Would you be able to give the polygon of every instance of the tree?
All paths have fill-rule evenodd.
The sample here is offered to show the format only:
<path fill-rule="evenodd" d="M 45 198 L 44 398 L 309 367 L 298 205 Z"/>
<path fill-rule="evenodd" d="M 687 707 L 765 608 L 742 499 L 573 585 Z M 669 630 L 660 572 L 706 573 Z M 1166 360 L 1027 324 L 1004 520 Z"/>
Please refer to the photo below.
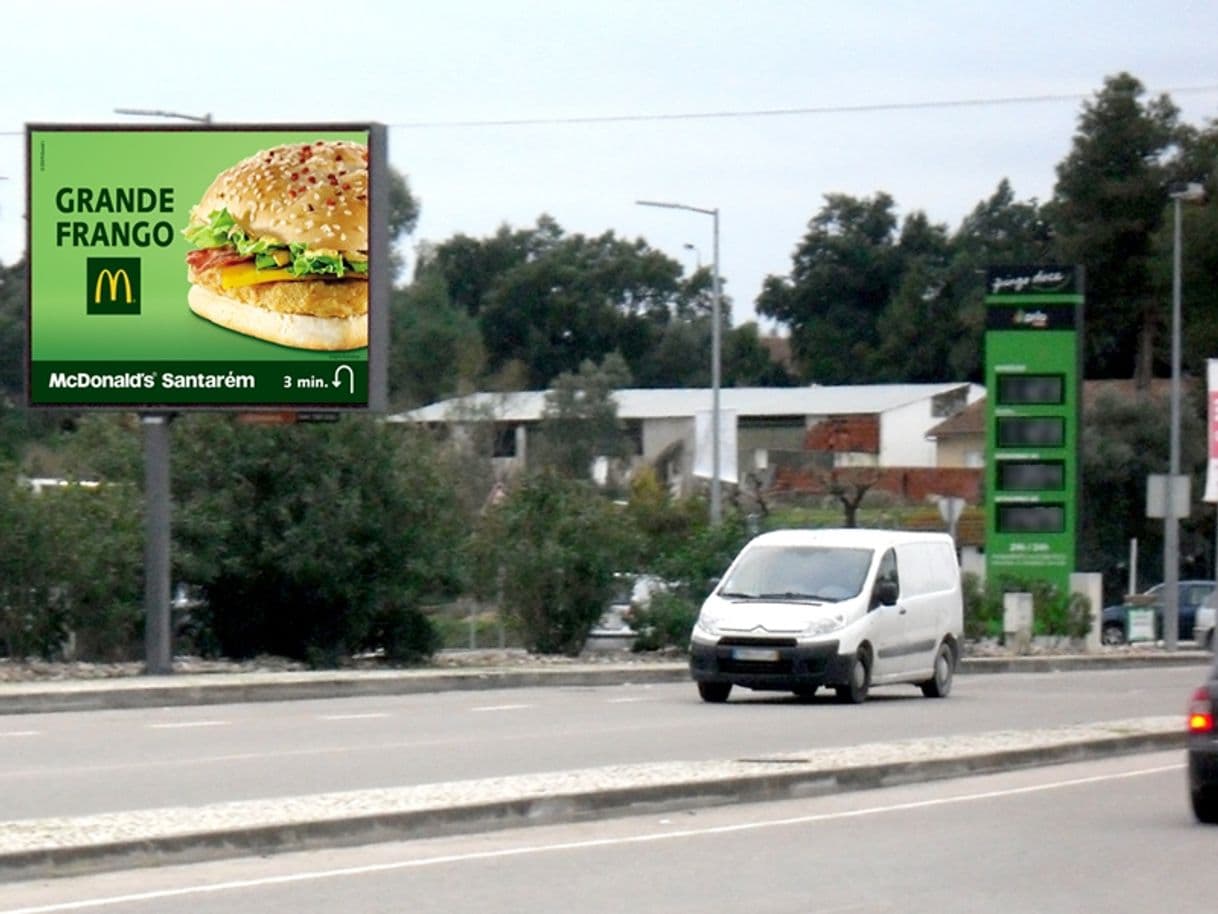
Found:
<path fill-rule="evenodd" d="M 762 344 L 758 325 L 753 321 L 725 331 L 722 340 L 722 381 L 725 386 L 766 386 L 781 387 L 792 386 L 795 382 L 788 372 L 785 366 L 776 361 L 767 348 Z"/>
<path fill-rule="evenodd" d="M 638 240 L 630 241 L 607 232 L 595 237 L 567 233 L 552 219 L 543 215 L 533 229 L 514 231 L 504 226 L 493 237 L 479 241 L 462 235 L 437 246 L 429 259 L 446 283 L 450 302 L 478 318 L 490 374 L 501 376 L 510 365 L 524 368 L 524 386 L 544 389 L 560 374 L 577 372 L 585 360 L 598 361 L 615 350 L 624 358 L 633 375 L 664 383 L 668 380 L 657 376 L 650 359 L 670 323 L 700 313 L 708 299 L 705 278 L 684 279 L 681 264 Z"/>
<path fill-rule="evenodd" d="M 1187 126 L 1180 131 L 1179 154 L 1168 166 L 1172 181 L 1201 183 L 1208 192 L 1204 205 L 1182 203 L 1182 271 L 1183 359 L 1186 373 L 1198 378 L 1205 378 L 1205 359 L 1218 355 L 1218 285 L 1213 278 L 1218 276 L 1218 120 L 1212 120 L 1204 131 Z M 1155 283 L 1163 302 L 1170 300 L 1174 238 L 1174 217 L 1165 220 L 1155 241 L 1158 268 L 1155 274 Z M 1165 363 L 1169 349 L 1165 346 Z"/>
<path fill-rule="evenodd" d="M 1155 292 L 1151 263 L 1155 253 L 1152 240 L 1166 212 L 1165 160 L 1178 133 L 1178 110 L 1165 94 L 1143 103 L 1144 86 L 1127 72 L 1107 78 L 1103 88 L 1091 101 L 1084 104 L 1070 154 L 1058 166 L 1054 197 L 1046 209 L 1056 235 L 1056 246 L 1062 263 L 1085 265 L 1087 288 L 1085 374 L 1093 378 L 1136 377 L 1144 389 L 1151 379 L 1155 329 L 1161 319 L 1162 299 Z"/>
<path fill-rule="evenodd" d="M 546 402 L 540 425 L 535 465 L 547 467 L 568 478 L 583 479 L 588 478 L 593 460 L 598 457 L 620 458 L 628 455 L 628 443 L 618 421 L 614 391 L 630 384 L 629 370 L 620 355 L 612 352 L 599 366 L 588 360 L 583 363 L 578 374 L 564 373 L 555 380 L 546 394 Z"/>
<path fill-rule="evenodd" d="M 420 202 L 410 190 L 407 178 L 391 166 L 387 171 L 389 179 L 388 200 L 388 213 L 389 235 L 391 242 L 405 236 L 412 234 L 417 224 L 421 208 Z M 403 258 L 397 251 L 391 249 L 390 276 L 395 277 L 401 273 L 404 266 Z"/>
<path fill-rule="evenodd" d="M 903 224 L 899 246 L 902 263 L 900 280 L 878 321 L 879 330 L 868 374 L 874 380 L 907 383 L 945 381 L 950 379 L 949 353 L 960 334 L 956 302 L 944 294 L 951 256 L 946 226 L 931 224 L 922 212 L 910 214 Z"/>
<path fill-rule="evenodd" d="M 1126 575 L 1112 572 L 1126 568 L 1130 538 L 1136 538 L 1141 546 L 1139 553 L 1150 568 L 1140 575 L 1144 581 L 1161 573 L 1162 543 L 1162 522 L 1145 517 L 1147 476 L 1167 469 L 1168 411 L 1163 394 L 1147 392 L 1133 394 L 1109 391 L 1095 395 L 1084 411 L 1081 455 L 1082 501 L 1079 556 L 1080 568 L 1105 572 L 1108 585 L 1122 588 Z M 1205 437 L 1197 401 L 1188 395 L 1182 410 L 1182 471 L 1204 478 Z M 1212 547 L 1203 547 L 1205 532 L 1185 519 L 1181 533 L 1182 555 L 1197 554 L 1212 555 Z M 1193 517 L 1203 517 L 1206 512 L 1194 510 Z M 1194 497 L 1199 496 L 1198 486 L 1193 486 Z M 1119 589 L 1108 597 L 1119 596 Z"/>
<path fill-rule="evenodd" d="M 0 404 L 7 400 L 17 401 L 23 395 L 23 355 L 25 344 L 25 323 L 27 268 L 26 262 L 22 260 L 10 266 L 0 265 Z"/>
<path fill-rule="evenodd" d="M 475 390 L 485 362 L 485 353 L 477 321 L 464 310 L 453 306 L 449 300 L 442 276 L 435 269 L 423 271 L 409 287 L 393 292 L 389 381 L 390 399 L 396 409 L 409 408 Z"/>
<path fill-rule="evenodd" d="M 897 220 L 892 197 L 883 192 L 867 200 L 840 194 L 827 194 L 825 205 L 809 224 L 809 229 L 792 258 L 790 277 L 767 277 L 756 307 L 759 313 L 789 325 L 793 349 L 803 380 L 827 384 L 851 383 L 867 380 L 861 367 L 869 363 L 879 340 L 879 319 L 900 280 L 900 255 L 897 249 Z"/>

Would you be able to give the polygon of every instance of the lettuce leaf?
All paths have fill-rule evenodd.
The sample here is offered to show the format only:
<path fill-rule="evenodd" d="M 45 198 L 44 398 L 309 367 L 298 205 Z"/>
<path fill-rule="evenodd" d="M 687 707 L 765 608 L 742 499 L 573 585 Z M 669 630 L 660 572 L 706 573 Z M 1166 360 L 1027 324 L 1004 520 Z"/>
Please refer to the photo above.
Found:
<path fill-rule="evenodd" d="M 257 269 L 270 269 L 287 268 L 296 276 L 312 275 L 342 277 L 348 272 L 368 274 L 367 260 L 352 260 L 334 252 L 310 251 L 304 243 L 283 244 L 264 238 L 251 238 L 235 221 L 226 208 L 211 212 L 207 223 L 188 227 L 183 230 L 183 237 L 198 249 L 231 245 L 243 256 L 253 255 Z"/>

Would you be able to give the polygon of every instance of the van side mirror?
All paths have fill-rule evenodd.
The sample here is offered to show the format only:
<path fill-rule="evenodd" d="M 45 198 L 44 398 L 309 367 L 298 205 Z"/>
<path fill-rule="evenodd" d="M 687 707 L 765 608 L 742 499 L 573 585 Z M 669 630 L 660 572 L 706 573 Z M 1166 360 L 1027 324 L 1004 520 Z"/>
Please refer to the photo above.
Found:
<path fill-rule="evenodd" d="M 895 605 L 898 599 L 899 593 L 899 588 L 897 582 L 886 578 L 878 581 L 875 586 L 874 597 L 874 601 L 876 605 L 888 606 Z"/>

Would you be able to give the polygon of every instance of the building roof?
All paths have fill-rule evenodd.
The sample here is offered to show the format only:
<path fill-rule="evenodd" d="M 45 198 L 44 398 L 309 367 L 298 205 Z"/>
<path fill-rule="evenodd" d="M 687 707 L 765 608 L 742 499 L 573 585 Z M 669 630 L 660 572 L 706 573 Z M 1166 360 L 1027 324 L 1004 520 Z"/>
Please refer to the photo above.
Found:
<path fill-rule="evenodd" d="M 964 409 L 930 429 L 926 434 L 927 439 L 984 435 L 985 430 L 986 399 L 983 397 L 971 403 Z"/>
<path fill-rule="evenodd" d="M 979 385 L 953 382 L 934 384 L 898 384 L 819 386 L 783 388 L 766 387 L 722 388 L 720 392 L 720 409 L 742 416 L 770 417 L 787 415 L 822 416 L 881 413 L 962 388 L 968 388 L 968 401 L 973 402 L 985 393 Z M 486 418 L 504 422 L 539 421 L 545 409 L 546 391 L 525 391 L 510 393 L 480 393 L 435 403 L 388 417 L 388 421 L 418 423 L 447 422 L 467 417 L 474 420 Z M 686 418 L 712 408 L 712 390 L 708 388 L 688 389 L 623 389 L 615 392 L 619 418 L 628 420 Z"/>

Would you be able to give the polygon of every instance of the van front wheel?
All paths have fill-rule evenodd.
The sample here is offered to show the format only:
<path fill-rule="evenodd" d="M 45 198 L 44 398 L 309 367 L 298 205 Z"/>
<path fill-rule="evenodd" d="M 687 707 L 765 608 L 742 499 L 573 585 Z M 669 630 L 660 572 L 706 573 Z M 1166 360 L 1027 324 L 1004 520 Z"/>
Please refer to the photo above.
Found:
<path fill-rule="evenodd" d="M 845 703 L 861 704 L 865 701 L 868 695 L 870 683 L 870 656 L 861 648 L 852 661 L 846 683 L 834 687 L 838 699 Z"/>
<path fill-rule="evenodd" d="M 951 648 L 947 643 L 942 643 L 939 648 L 935 658 L 933 674 L 932 678 L 919 684 L 925 697 L 939 698 L 946 697 L 950 692 L 952 684 L 954 671 L 954 655 Z"/>
<path fill-rule="evenodd" d="M 722 703 L 727 701 L 732 688 L 732 683 L 716 682 L 698 682 L 697 685 L 700 696 L 704 702 L 713 703 Z"/>

